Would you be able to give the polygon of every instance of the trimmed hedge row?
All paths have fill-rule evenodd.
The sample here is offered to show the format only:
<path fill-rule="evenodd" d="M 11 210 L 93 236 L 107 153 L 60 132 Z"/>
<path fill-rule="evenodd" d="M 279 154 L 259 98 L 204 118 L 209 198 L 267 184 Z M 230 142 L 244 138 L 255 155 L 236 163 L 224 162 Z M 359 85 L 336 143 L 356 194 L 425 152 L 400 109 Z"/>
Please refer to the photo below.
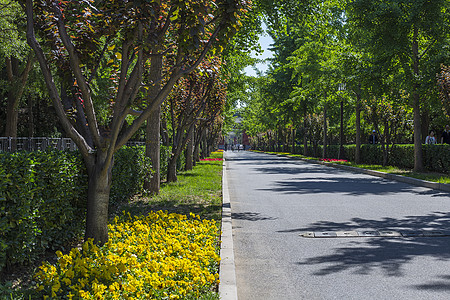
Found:
<path fill-rule="evenodd" d="M 32 152 L 0 153 L 0 204 L 1 208 L 0 217 L 0 269 L 18 263 L 31 263 L 41 256 L 48 249 L 57 250 L 82 231 L 87 185 L 86 173 L 80 157 L 76 152 Z"/>
<path fill-rule="evenodd" d="M 50 151 L 48 152 L 30 152 L 0 153 L 0 271 L 11 265 L 30 263 L 39 258 L 48 249 L 54 250 L 63 248 L 68 242 L 81 235 L 84 228 L 87 185 L 87 173 L 79 152 Z M 145 178 L 150 172 L 150 161 L 144 156 L 144 147 L 124 147 L 115 156 L 111 193 L 111 201 L 117 201 L 122 200 L 142 191 L 142 184 Z"/>
<path fill-rule="evenodd" d="M 443 173 L 450 173 L 450 145 L 436 144 L 438 145 L 423 145 L 423 153 L 424 167 L 427 171 Z M 394 166 L 407 169 L 414 169 L 414 144 L 398 144 L 393 146 L 388 155 L 388 165 Z M 361 163 L 368 164 L 382 164 L 383 160 L 383 150 L 380 144 L 375 145 L 363 144 L 361 147 Z M 355 157 L 356 145 L 344 145 L 344 158 L 350 161 L 355 161 Z M 338 159 L 339 145 L 329 145 L 327 148 L 327 158 Z M 308 147 L 308 152 L 309 156 L 322 157 L 323 145 L 318 145 L 315 152 L 312 146 Z M 301 146 L 300 153 L 302 153 L 303 148 Z"/>

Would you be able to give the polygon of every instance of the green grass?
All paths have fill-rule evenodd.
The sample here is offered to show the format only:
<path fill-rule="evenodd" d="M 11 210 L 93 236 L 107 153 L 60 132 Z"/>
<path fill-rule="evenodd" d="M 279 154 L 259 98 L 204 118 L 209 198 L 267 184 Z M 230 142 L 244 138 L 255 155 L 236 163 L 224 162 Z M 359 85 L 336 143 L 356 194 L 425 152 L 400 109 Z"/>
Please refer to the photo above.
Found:
<path fill-rule="evenodd" d="M 428 181 L 441 183 L 450 184 L 450 176 L 446 174 L 435 173 L 429 172 L 424 172 L 418 173 L 411 170 L 398 168 L 399 167 L 365 164 L 357 164 L 350 162 L 331 162 L 337 164 L 346 165 L 358 168 L 367 169 L 378 171 L 385 173 L 394 174 Z M 299 158 L 310 160 L 320 160 L 317 158 L 311 157 L 307 157 L 303 155 L 297 154 L 293 154 L 282 152 L 266 152 L 264 153 L 287 155 L 288 157 Z M 262 152 L 261 150 L 257 152 Z"/>
<path fill-rule="evenodd" d="M 122 211 L 124 210 L 133 214 L 143 214 L 149 211 L 164 210 L 175 213 L 184 214 L 194 213 L 198 215 L 202 218 L 220 220 L 221 218 L 222 196 L 222 161 L 199 161 L 192 171 L 186 171 L 178 173 L 178 181 L 174 183 L 163 183 L 161 187 L 160 194 L 156 196 L 140 195 L 133 198 L 130 202 L 117 207 L 117 211 Z M 224 154 L 214 152 L 210 158 L 222 158 Z"/>

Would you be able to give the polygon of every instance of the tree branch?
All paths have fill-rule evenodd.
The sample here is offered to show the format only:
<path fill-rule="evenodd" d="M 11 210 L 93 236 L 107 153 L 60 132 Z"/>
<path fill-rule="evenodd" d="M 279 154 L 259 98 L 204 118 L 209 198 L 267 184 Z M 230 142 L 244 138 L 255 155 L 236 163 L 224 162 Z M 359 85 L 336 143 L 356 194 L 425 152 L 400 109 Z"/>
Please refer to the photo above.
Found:
<path fill-rule="evenodd" d="M 90 155 L 94 150 L 86 143 L 85 139 L 81 136 L 70 122 L 66 115 L 59 96 L 58 89 L 57 89 L 43 51 L 39 43 L 37 42 L 34 31 L 33 8 L 33 4 L 32 0 L 26 0 L 27 31 L 26 36 L 27 36 L 27 40 L 30 46 L 34 51 L 41 68 L 45 81 L 57 115 L 66 133 L 77 145 L 86 162 L 92 161 L 93 159 Z"/>
<path fill-rule="evenodd" d="M 69 56 L 69 60 L 71 67 L 72 71 L 76 78 L 83 97 L 84 108 L 88 122 L 89 129 L 93 138 L 94 143 L 98 148 L 102 147 L 103 141 L 100 134 L 95 114 L 94 106 L 93 105 L 89 86 L 88 85 L 86 79 L 82 73 L 80 66 L 80 60 L 76 52 L 75 47 L 72 42 L 66 30 L 62 14 L 58 6 L 54 4 L 53 7 L 56 16 L 58 26 L 59 34 L 64 45 L 68 52 Z"/>

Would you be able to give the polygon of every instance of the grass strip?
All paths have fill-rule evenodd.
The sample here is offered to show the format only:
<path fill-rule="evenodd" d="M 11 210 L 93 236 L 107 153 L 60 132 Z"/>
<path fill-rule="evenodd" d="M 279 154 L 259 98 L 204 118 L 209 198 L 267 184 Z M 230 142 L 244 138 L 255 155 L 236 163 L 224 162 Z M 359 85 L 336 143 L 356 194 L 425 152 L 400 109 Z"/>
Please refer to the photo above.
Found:
<path fill-rule="evenodd" d="M 120 212 L 125 211 L 131 213 L 133 216 L 160 210 L 187 215 L 191 213 L 198 215 L 203 219 L 215 220 L 217 221 L 221 220 L 222 194 L 222 164 L 223 152 L 213 152 L 210 157 L 212 159 L 221 159 L 219 160 L 206 160 L 198 162 L 193 170 L 180 172 L 178 175 L 178 181 L 173 183 L 163 183 L 161 187 L 160 194 L 156 196 L 140 195 L 135 196 L 129 203 L 123 204 L 116 209 Z"/>
<path fill-rule="evenodd" d="M 373 170 L 385 173 L 399 175 L 428 181 L 433 182 L 441 183 L 450 184 L 450 176 L 446 174 L 437 173 L 431 172 L 415 172 L 409 169 L 404 169 L 392 166 L 386 166 L 371 164 L 357 164 L 352 162 L 346 161 L 347 162 L 339 161 L 332 162 L 326 162 L 329 163 L 346 165 L 358 168 L 365 169 Z M 317 161 L 321 159 L 312 157 L 308 157 L 300 154 L 294 154 L 283 152 L 263 152 L 270 154 L 285 155 L 289 157 L 295 158 L 299 158 L 309 160 L 315 160 Z M 254 151 L 259 152 L 264 153 L 261 151 Z"/>

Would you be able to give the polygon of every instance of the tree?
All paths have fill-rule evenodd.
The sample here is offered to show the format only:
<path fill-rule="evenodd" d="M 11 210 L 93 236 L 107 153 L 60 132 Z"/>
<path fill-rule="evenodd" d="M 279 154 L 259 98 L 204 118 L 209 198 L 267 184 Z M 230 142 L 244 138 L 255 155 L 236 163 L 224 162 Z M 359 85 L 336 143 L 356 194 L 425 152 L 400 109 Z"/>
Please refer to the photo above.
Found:
<path fill-rule="evenodd" d="M 348 3 L 349 21 L 362 29 L 365 34 L 369 36 L 367 48 L 379 61 L 384 61 L 386 65 L 392 65 L 399 62 L 402 66 L 409 84 L 412 106 L 414 110 L 414 147 L 415 159 L 414 170 L 419 171 L 423 170 L 421 124 L 421 116 L 420 107 L 423 100 L 421 95 L 423 82 L 421 79 L 423 68 L 432 55 L 436 55 L 442 47 L 442 43 L 446 43 L 445 35 L 448 24 L 447 14 L 449 7 L 449 1 L 443 0 L 434 1 L 424 0 L 399 0 L 381 1 L 355 0 Z"/>
<path fill-rule="evenodd" d="M 18 116 L 19 108 L 19 104 L 25 90 L 29 75 L 33 67 L 34 56 L 31 50 L 26 44 L 26 40 L 21 29 L 24 25 L 25 19 L 19 5 L 16 1 L 6 0 L 0 0 L 0 28 L 2 28 L 0 35 L 0 51 L 5 58 L 5 62 L 9 86 L 7 99 L 6 124 L 4 136 L 11 137 L 17 137 Z"/>
<path fill-rule="evenodd" d="M 173 182 L 177 181 L 176 168 L 177 161 L 181 153 L 185 148 L 187 142 L 191 139 L 196 125 L 203 113 L 206 109 L 207 113 L 204 119 L 214 119 L 221 114 L 226 95 L 225 93 L 226 85 L 220 75 L 220 61 L 217 57 L 204 60 L 197 70 L 185 77 L 180 79 L 168 99 L 171 103 L 173 120 L 172 153 L 168 166 L 167 182 Z"/>
<path fill-rule="evenodd" d="M 220 49 L 237 30 L 240 17 L 245 11 L 245 1 L 151 1 L 91 1 L 37 1 L 27 0 L 25 4 L 27 17 L 27 38 L 37 57 L 58 117 L 66 134 L 77 144 L 88 171 L 89 183 L 85 238 L 93 238 L 96 243 L 104 243 L 108 240 L 107 225 L 109 197 L 114 153 L 121 148 L 163 102 L 177 81 L 197 67 L 212 48 Z M 170 64 L 170 72 L 156 95 L 152 95 L 146 104 L 145 109 L 124 128 L 124 124 L 138 104 L 138 95 L 141 91 L 144 68 L 150 57 L 157 55 L 164 57 Z M 63 105 L 61 97 L 55 84 L 55 77 L 50 68 L 58 59 L 68 64 L 72 80 L 72 84 L 77 94 L 75 98 L 77 113 L 85 116 L 87 131 L 81 131 L 75 127 Z M 101 97 L 94 101 L 97 95 L 92 83 L 94 78 L 98 76 L 100 70 L 111 76 L 110 93 L 106 99 Z M 108 103 L 109 113 L 102 126 L 99 122 L 95 107 L 101 103 Z M 35 34 L 35 23 L 39 24 L 38 29 L 47 48 L 42 47 Z M 158 52 L 160 44 L 167 48 L 167 52 Z M 43 49 L 50 49 L 52 56 L 48 55 Z"/>

